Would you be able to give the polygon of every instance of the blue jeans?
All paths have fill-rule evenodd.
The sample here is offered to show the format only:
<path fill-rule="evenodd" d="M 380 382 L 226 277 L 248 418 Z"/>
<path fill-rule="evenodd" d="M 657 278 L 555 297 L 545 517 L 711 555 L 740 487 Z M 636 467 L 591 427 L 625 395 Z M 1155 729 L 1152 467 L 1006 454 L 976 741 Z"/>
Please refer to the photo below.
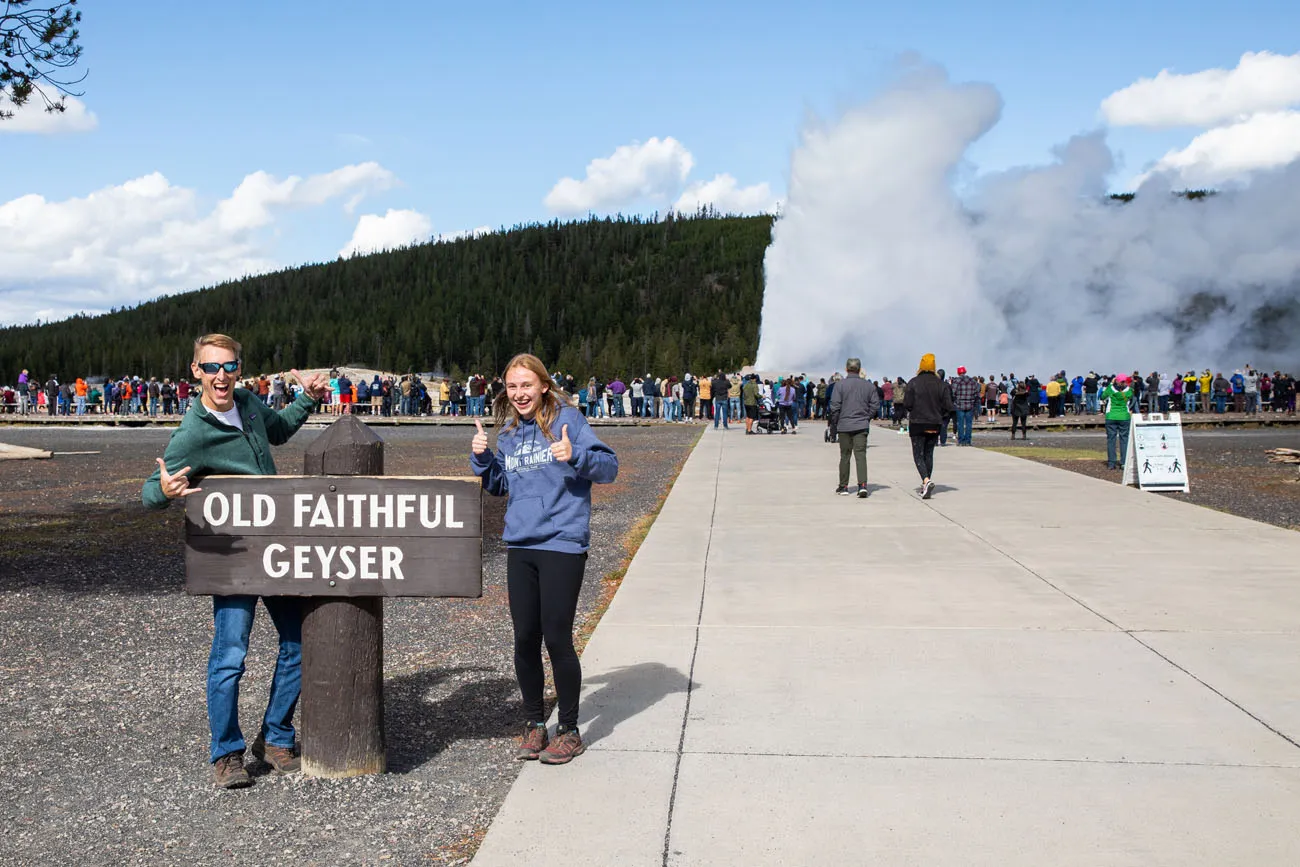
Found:
<path fill-rule="evenodd" d="M 1105 425 L 1107 440 L 1107 454 L 1108 466 L 1123 468 L 1126 459 L 1130 428 L 1130 420 L 1117 420 L 1107 419 Z"/>
<path fill-rule="evenodd" d="M 242 752 L 246 746 L 238 721 L 239 682 L 245 670 L 244 662 L 258 597 L 246 595 L 213 596 L 214 620 L 214 636 L 208 664 L 207 699 L 211 739 L 210 762 L 232 752 Z M 267 743 L 292 749 L 295 737 L 292 719 L 300 692 L 301 674 L 301 604 L 299 598 L 267 596 L 262 599 L 279 634 L 279 652 L 260 733 Z"/>
<path fill-rule="evenodd" d="M 1183 395 L 1184 411 L 1189 414 L 1194 412 L 1196 407 L 1196 393 L 1188 392 Z"/>
<path fill-rule="evenodd" d="M 972 437 L 973 421 L 975 410 L 973 409 L 958 409 L 955 411 L 956 415 L 956 437 L 959 445 L 968 445 L 972 443 Z"/>
<path fill-rule="evenodd" d="M 714 428 L 717 429 L 720 421 L 723 427 L 729 429 L 729 407 L 730 403 L 729 398 L 716 398 L 713 400 L 714 406 Z"/>
<path fill-rule="evenodd" d="M 1086 392 L 1085 397 L 1086 411 L 1090 414 L 1096 414 L 1099 410 L 1099 396 L 1097 392 Z"/>
<path fill-rule="evenodd" d="M 730 417 L 735 418 L 739 421 L 742 417 L 741 397 L 729 397 L 730 411 Z"/>
<path fill-rule="evenodd" d="M 1219 414 L 1226 413 L 1227 395 L 1223 394 L 1216 394 L 1214 397 L 1214 401 L 1216 408 L 1216 412 Z"/>

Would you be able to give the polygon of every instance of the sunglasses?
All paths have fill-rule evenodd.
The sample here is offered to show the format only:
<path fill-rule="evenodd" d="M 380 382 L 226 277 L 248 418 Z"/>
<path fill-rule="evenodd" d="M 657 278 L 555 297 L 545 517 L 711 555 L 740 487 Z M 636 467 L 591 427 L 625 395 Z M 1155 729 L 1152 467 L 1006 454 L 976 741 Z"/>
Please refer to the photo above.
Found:
<path fill-rule="evenodd" d="M 223 370 L 229 373 L 234 373 L 240 366 L 240 360 L 235 360 L 222 363 L 212 362 L 196 363 L 201 371 L 209 375 L 216 374 L 219 370 Z"/>

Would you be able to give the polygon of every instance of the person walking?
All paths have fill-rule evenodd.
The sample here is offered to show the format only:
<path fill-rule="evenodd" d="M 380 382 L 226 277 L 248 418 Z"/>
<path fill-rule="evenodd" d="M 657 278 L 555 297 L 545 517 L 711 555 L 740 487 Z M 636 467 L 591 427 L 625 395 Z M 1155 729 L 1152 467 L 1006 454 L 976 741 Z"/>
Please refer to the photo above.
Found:
<path fill-rule="evenodd" d="M 497 433 L 497 452 L 491 450 L 480 419 L 471 443 L 470 465 L 488 494 L 507 497 L 503 537 L 507 547 L 507 592 L 514 634 L 514 663 L 523 703 L 524 729 L 517 754 L 519 760 L 539 760 L 545 764 L 565 764 L 586 751 L 578 730 L 581 667 L 573 642 L 573 626 L 590 543 L 591 484 L 614 482 L 619 468 L 616 453 L 597 438 L 584 417 L 559 392 L 539 358 L 526 353 L 515 356 L 505 368 L 505 387 L 492 404 Z M 550 659 L 557 694 L 559 723 L 554 740 L 548 737 L 544 712 L 544 672 L 541 655 L 543 641 Z"/>
<path fill-rule="evenodd" d="M 873 383 L 861 377 L 861 360 L 855 357 L 846 359 L 846 375 L 833 390 L 828 409 L 830 424 L 836 430 L 840 451 L 836 495 L 848 496 L 854 493 L 860 498 L 869 497 L 866 451 L 871 419 L 875 417 L 880 405 L 880 395 Z M 854 458 L 857 482 L 855 490 L 848 487 L 850 455 Z"/>
<path fill-rule="evenodd" d="M 940 427 L 946 414 L 953 412 L 951 393 L 946 383 L 939 379 L 936 372 L 934 355 L 928 353 L 922 356 L 917 373 L 906 385 L 904 407 L 908 420 L 914 460 L 922 481 L 919 491 L 923 499 L 929 499 L 933 492 L 933 453 L 939 437 Z"/>
<path fill-rule="evenodd" d="M 1105 418 L 1105 426 L 1107 438 L 1107 469 L 1123 469 L 1126 460 L 1131 418 L 1130 402 L 1134 396 L 1133 391 L 1129 384 L 1131 380 L 1129 376 L 1121 374 L 1112 378 L 1102 391 L 1102 400 L 1106 403 Z"/>
<path fill-rule="evenodd" d="M 298 431 L 329 386 L 319 374 L 303 380 L 303 395 L 280 413 L 270 409 L 255 393 L 236 387 L 241 365 L 242 345 L 224 334 L 208 334 L 195 340 L 191 370 L 202 386 L 202 396 L 171 436 L 162 458 L 141 489 L 144 506 L 160 510 L 201 490 L 197 485 L 208 475 L 274 475 L 276 471 L 270 446 L 284 444 Z M 244 766 L 245 742 L 238 719 L 239 686 L 258 597 L 249 595 L 213 596 L 214 635 L 207 667 L 207 703 L 211 738 L 210 756 L 216 787 L 230 789 L 247 787 L 253 783 Z M 283 774 L 299 770 L 292 719 L 299 695 L 301 678 L 301 611 L 298 597 L 263 596 L 263 602 L 279 634 L 279 652 L 261 728 L 251 750 L 254 756 Z"/>

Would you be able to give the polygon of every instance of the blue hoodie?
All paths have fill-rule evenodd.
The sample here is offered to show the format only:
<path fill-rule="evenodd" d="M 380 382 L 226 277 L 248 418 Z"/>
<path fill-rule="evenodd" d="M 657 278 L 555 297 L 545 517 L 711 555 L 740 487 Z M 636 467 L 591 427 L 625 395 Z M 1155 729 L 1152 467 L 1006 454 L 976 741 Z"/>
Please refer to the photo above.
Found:
<path fill-rule="evenodd" d="M 528 548 L 578 554 L 586 552 L 590 541 L 591 483 L 613 483 L 618 473 L 618 458 L 612 449 L 596 438 L 583 415 L 572 407 L 564 406 L 550 428 L 557 441 L 566 424 L 573 454 L 567 463 L 556 462 L 550 451 L 551 444 L 534 420 L 522 420 L 518 426 L 508 426 L 499 433 L 497 443 L 499 455 L 490 449 L 482 454 L 471 454 L 471 470 L 481 478 L 483 489 L 494 496 L 509 495 L 503 537 L 508 547 Z"/>

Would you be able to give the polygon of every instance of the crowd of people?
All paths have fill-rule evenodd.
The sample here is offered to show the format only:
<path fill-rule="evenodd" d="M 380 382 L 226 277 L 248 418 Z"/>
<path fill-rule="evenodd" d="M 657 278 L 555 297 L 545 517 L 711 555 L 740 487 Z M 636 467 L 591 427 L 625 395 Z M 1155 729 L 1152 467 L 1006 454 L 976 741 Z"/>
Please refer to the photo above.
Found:
<path fill-rule="evenodd" d="M 718 371 L 713 374 L 588 378 L 585 382 L 563 373 L 552 373 L 553 380 L 586 418 L 645 418 L 678 423 L 752 421 L 768 411 L 779 416 L 781 432 L 797 433 L 799 419 L 824 419 L 840 374 L 815 379 L 800 373 L 769 378 Z M 43 381 L 24 369 L 15 386 L 0 386 L 0 412 L 70 416 L 100 415 L 183 416 L 199 392 L 197 381 L 131 375 L 100 382 L 78 377 L 62 382 L 54 374 Z M 319 411 L 329 414 L 356 413 L 385 417 L 482 416 L 506 387 L 501 377 L 472 374 L 465 378 L 351 374 L 342 368 L 328 372 L 329 389 Z M 1200 413 L 1296 413 L 1297 382 L 1289 373 L 1257 371 L 1249 364 L 1232 372 L 1133 372 L 1129 377 L 1134 411 Z M 953 378 L 936 371 L 953 389 L 957 415 L 971 412 L 989 422 L 1008 416 L 1014 425 L 1043 414 L 1050 418 L 1101 414 L 1103 392 L 1114 376 L 1091 372 L 1070 376 L 1064 370 L 1044 379 L 1012 373 L 972 377 L 961 367 Z M 240 383 L 271 408 L 284 408 L 301 393 L 301 384 L 282 373 L 253 376 Z M 907 382 L 900 376 L 870 380 L 881 398 L 874 417 L 904 425 Z M 958 440 L 965 440 L 959 423 Z"/>

